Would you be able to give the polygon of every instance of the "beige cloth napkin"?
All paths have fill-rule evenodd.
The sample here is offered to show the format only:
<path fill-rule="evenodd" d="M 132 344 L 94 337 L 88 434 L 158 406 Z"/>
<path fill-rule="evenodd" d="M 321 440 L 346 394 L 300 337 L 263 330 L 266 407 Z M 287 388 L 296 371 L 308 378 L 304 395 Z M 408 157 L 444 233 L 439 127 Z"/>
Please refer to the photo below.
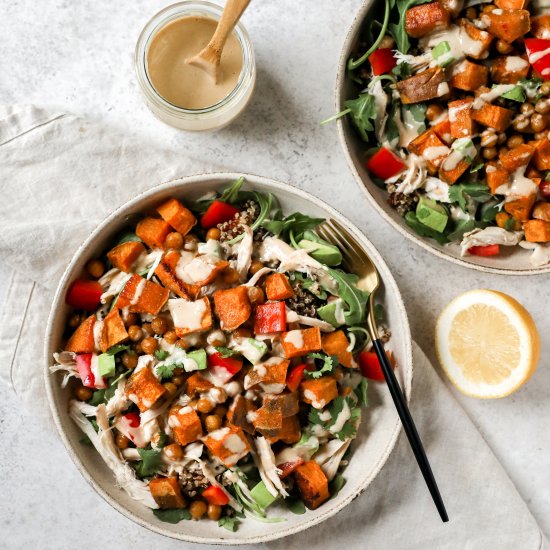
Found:
<path fill-rule="evenodd" d="M 113 132 L 99 122 L 84 121 L 75 117 L 32 107 L 0 108 L 0 162 L 2 197 L 0 204 L 0 261 L 11 266 L 13 271 L 5 303 L 0 316 L 0 379 L 13 388 L 25 406 L 47 421 L 49 416 L 42 380 L 43 363 L 42 344 L 49 307 L 57 283 L 73 252 L 99 221 L 134 194 L 157 183 L 198 171 L 223 171 L 227 167 L 203 163 L 172 152 L 159 150 L 133 138 Z M 274 548 L 283 548 L 290 544 L 306 548 L 391 549 L 541 550 L 548 544 L 519 494 L 479 433 L 441 380 L 420 349 L 414 346 L 415 378 L 412 397 L 412 411 L 430 458 L 451 519 L 447 525 L 440 522 L 403 433 L 395 450 L 381 473 L 368 490 L 344 511 L 321 525 L 289 539 L 269 544 Z M 143 531 L 145 548 L 157 542 L 159 537 Z M 171 547 L 173 543 L 163 540 L 163 546 Z M 128 522 L 128 530 L 136 528 Z"/>

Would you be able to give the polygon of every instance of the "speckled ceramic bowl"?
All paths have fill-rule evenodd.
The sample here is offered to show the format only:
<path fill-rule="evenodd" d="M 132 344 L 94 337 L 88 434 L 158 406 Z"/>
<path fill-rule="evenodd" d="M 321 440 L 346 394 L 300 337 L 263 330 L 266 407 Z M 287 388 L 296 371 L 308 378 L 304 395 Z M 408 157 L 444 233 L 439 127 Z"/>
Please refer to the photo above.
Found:
<path fill-rule="evenodd" d="M 161 185 L 141 194 L 115 211 L 103 221 L 78 250 L 66 270 L 57 290 L 48 322 L 45 344 L 45 379 L 50 406 L 61 438 L 77 468 L 94 489 L 114 508 L 135 522 L 153 531 L 180 540 L 202 543 L 233 544 L 261 543 L 296 533 L 319 523 L 341 510 L 368 487 L 385 463 L 395 444 L 401 425 L 393 404 L 384 384 L 370 384 L 369 402 L 350 463 L 345 472 L 347 482 L 338 495 L 324 504 L 317 511 L 308 511 L 303 515 L 294 515 L 282 507 L 272 506 L 269 514 L 286 518 L 284 522 L 267 524 L 250 519 L 243 521 L 235 534 L 219 527 L 212 521 L 183 521 L 175 525 L 162 522 L 155 517 L 151 510 L 134 501 L 123 491 L 115 486 L 113 475 L 94 448 L 80 444 L 82 434 L 67 414 L 69 392 L 60 388 L 61 377 L 48 372 L 53 352 L 60 349 L 65 322 L 69 311 L 64 299 L 68 286 L 83 270 L 85 263 L 99 254 L 108 244 L 114 235 L 126 225 L 128 217 L 149 209 L 168 197 L 174 196 L 184 201 L 201 196 L 208 191 L 223 188 L 241 174 L 208 174 L 184 178 Z M 338 212 L 309 194 L 282 183 L 256 176 L 247 175 L 247 188 L 275 194 L 286 212 L 297 211 L 318 217 L 334 218 L 347 228 L 363 246 L 378 268 L 384 283 L 379 298 L 384 305 L 393 336 L 389 346 L 395 354 L 399 366 L 397 371 L 407 395 L 411 395 L 412 361 L 410 332 L 406 313 L 397 285 L 382 258 L 369 241 Z"/>
<path fill-rule="evenodd" d="M 531 251 L 516 247 L 501 247 L 501 254 L 497 257 L 486 258 L 469 255 L 464 257 L 460 256 L 460 248 L 458 244 L 439 245 L 432 239 L 425 239 L 416 234 L 387 202 L 388 195 L 386 191 L 374 184 L 365 168 L 365 151 L 369 148 L 360 138 L 347 117 L 343 117 L 337 121 L 339 137 L 350 168 L 358 186 L 381 216 L 397 230 L 399 234 L 413 241 L 426 250 L 437 256 L 462 266 L 487 272 L 512 275 L 526 275 L 550 273 L 550 265 L 534 268 L 529 261 Z M 370 23 L 369 14 L 383 13 L 383 2 L 379 0 L 365 0 L 358 12 L 350 28 L 344 43 L 339 61 L 336 86 L 336 112 L 342 111 L 344 101 L 357 96 L 357 89 L 352 82 L 346 70 L 347 62 L 362 34 L 366 24 Z"/>

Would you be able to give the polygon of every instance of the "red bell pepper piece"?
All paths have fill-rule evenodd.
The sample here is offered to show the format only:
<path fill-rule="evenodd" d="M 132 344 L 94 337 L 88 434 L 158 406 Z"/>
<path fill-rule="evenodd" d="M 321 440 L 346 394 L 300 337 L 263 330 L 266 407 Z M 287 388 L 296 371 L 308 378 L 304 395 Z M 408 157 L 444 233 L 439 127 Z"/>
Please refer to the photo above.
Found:
<path fill-rule="evenodd" d="M 229 498 L 225 492 L 219 487 L 214 485 L 209 485 L 202 493 L 202 497 L 210 504 L 221 506 L 227 505 L 229 502 Z"/>
<path fill-rule="evenodd" d="M 289 390 L 293 392 L 297 390 L 304 376 L 304 371 L 306 370 L 311 371 L 315 369 L 314 365 L 304 363 L 296 366 L 292 368 L 288 374 L 286 383 Z"/>
<path fill-rule="evenodd" d="M 538 73 L 544 78 L 550 77 L 550 39 L 526 38 L 524 40 L 529 62 Z"/>
<path fill-rule="evenodd" d="M 382 146 L 367 162 L 366 167 L 373 175 L 383 180 L 385 180 L 401 172 L 406 166 L 402 159 L 390 150 Z"/>
<path fill-rule="evenodd" d="M 221 382 L 224 383 L 229 380 L 242 369 L 243 360 L 232 357 L 223 358 L 220 353 L 215 353 L 207 357 L 207 363 L 209 372 Z"/>
<path fill-rule="evenodd" d="M 94 311 L 97 307 L 99 305 L 102 292 L 101 285 L 96 281 L 81 279 L 76 279 L 69 287 L 66 297 L 66 303 L 74 308 L 81 309 L 88 311 Z"/>
<path fill-rule="evenodd" d="M 480 246 L 474 246 L 469 248 L 468 251 L 470 254 L 482 257 L 494 256 L 499 254 L 500 250 L 500 247 L 497 243 L 492 245 Z"/>
<path fill-rule="evenodd" d="M 376 76 L 388 73 L 396 66 L 397 62 L 394 56 L 393 52 L 391 48 L 380 48 L 373 52 L 368 58 L 372 68 L 373 75 Z"/>
<path fill-rule="evenodd" d="M 107 387 L 106 381 L 101 377 L 96 377 L 92 369 L 92 362 L 94 354 L 88 353 L 86 354 L 78 354 L 76 357 L 76 367 L 82 382 L 83 386 L 96 389 L 102 389 Z"/>
<path fill-rule="evenodd" d="M 201 226 L 206 229 L 214 227 L 221 223 L 223 223 L 233 218 L 239 211 L 236 207 L 227 203 L 218 200 L 214 200 L 208 208 L 201 218 Z"/>
<path fill-rule="evenodd" d="M 362 375 L 370 380 L 379 381 L 384 381 L 385 379 L 379 360 L 375 352 L 368 351 L 364 351 L 359 354 L 359 364 Z M 386 352 L 392 368 L 395 368 L 395 360 L 391 352 Z"/>
<path fill-rule="evenodd" d="M 277 468 L 282 471 L 279 475 L 280 479 L 284 479 L 294 472 L 297 468 L 305 462 L 300 456 L 297 460 L 290 462 L 285 462 L 277 465 Z"/>
<path fill-rule="evenodd" d="M 136 428 L 140 426 L 140 414 L 134 411 L 127 413 L 122 416 L 127 419 L 129 427 Z"/>
<path fill-rule="evenodd" d="M 255 334 L 265 334 L 269 333 L 282 332 L 286 330 L 286 306 L 284 301 L 279 301 L 275 302 L 270 302 L 263 304 L 257 306 L 255 311 L 254 326 L 254 330 Z"/>

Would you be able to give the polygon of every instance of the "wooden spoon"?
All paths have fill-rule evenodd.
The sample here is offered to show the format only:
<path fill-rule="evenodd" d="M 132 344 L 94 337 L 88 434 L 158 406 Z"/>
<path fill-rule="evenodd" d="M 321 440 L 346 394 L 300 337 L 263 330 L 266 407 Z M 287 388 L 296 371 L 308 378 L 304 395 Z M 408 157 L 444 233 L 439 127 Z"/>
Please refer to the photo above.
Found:
<path fill-rule="evenodd" d="M 215 32 L 207 46 L 200 52 L 196 55 L 185 60 L 186 63 L 198 67 L 208 73 L 217 85 L 219 77 L 219 69 L 222 52 L 229 35 L 249 4 L 251 0 L 227 0 L 226 4 L 223 11 Z"/>

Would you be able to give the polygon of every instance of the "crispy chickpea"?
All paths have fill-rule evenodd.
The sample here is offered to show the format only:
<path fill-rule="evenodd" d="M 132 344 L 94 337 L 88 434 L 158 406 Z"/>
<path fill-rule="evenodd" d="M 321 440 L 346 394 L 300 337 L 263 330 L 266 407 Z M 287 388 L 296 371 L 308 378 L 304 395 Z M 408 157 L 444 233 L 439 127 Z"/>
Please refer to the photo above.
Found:
<path fill-rule="evenodd" d="M 197 406 L 197 400 L 191 400 L 190 402 L 189 400 L 188 406 L 196 410 Z"/>
<path fill-rule="evenodd" d="M 167 397 L 171 398 L 172 397 L 173 397 L 178 390 L 178 386 L 172 382 L 167 382 L 163 384 L 163 386 L 166 391 Z"/>
<path fill-rule="evenodd" d="M 492 147 L 496 145 L 498 141 L 498 137 L 495 131 L 489 128 L 486 129 L 481 132 L 481 139 L 480 143 L 482 147 Z"/>
<path fill-rule="evenodd" d="M 124 352 L 121 358 L 123 366 L 130 370 L 132 370 L 136 368 L 138 362 L 138 358 L 136 354 L 137 353 L 134 353 Z"/>
<path fill-rule="evenodd" d="M 495 5 L 486 5 L 488 6 L 484 6 L 482 10 L 483 13 L 489 13 L 493 11 L 496 7 Z"/>
<path fill-rule="evenodd" d="M 509 43 L 499 39 L 496 43 L 496 48 L 499 53 L 504 55 L 509 53 L 513 50 L 513 46 Z M 494 10 L 494 6 L 492 6 L 493 8 Z"/>
<path fill-rule="evenodd" d="M 143 353 L 142 346 L 141 348 L 141 343 L 137 343 L 133 345 L 132 348 L 135 353 L 139 355 Z"/>
<path fill-rule="evenodd" d="M 104 274 L 105 269 L 104 263 L 99 260 L 95 259 L 89 261 L 86 265 L 86 270 L 91 277 L 98 279 Z"/>
<path fill-rule="evenodd" d="M 162 317 L 156 317 L 152 320 L 151 325 L 151 327 L 154 333 L 158 335 L 162 335 L 166 332 L 168 328 L 168 324 L 166 318 Z"/>
<path fill-rule="evenodd" d="M 180 232 L 171 232 L 166 236 L 164 244 L 166 248 L 177 249 L 181 249 L 184 244 L 184 239 Z"/>
<path fill-rule="evenodd" d="M 548 131 L 543 131 L 541 132 L 536 132 L 534 136 L 535 140 L 540 140 L 548 137 Z"/>
<path fill-rule="evenodd" d="M 485 147 L 487 148 L 483 148 L 482 153 L 483 158 L 487 160 L 491 160 L 495 158 L 497 156 L 498 152 L 496 148 L 497 147 Z"/>
<path fill-rule="evenodd" d="M 210 415 L 206 416 L 205 421 L 205 426 L 207 431 L 210 432 L 214 431 L 218 429 L 222 426 L 222 420 L 219 415 L 212 414 L 214 415 Z"/>
<path fill-rule="evenodd" d="M 120 449 L 126 449 L 129 445 L 130 441 L 128 437 L 119 432 L 116 436 L 115 440 L 116 446 Z"/>
<path fill-rule="evenodd" d="M 521 145 L 525 142 L 523 136 L 519 135 L 513 135 L 508 139 L 507 144 L 507 146 L 511 149 L 512 149 Z"/>
<path fill-rule="evenodd" d="M 175 345 L 181 349 L 185 350 L 189 349 L 190 346 L 188 341 L 187 340 L 182 338 L 183 339 L 178 339 L 175 344 Z"/>
<path fill-rule="evenodd" d="M 213 402 L 208 399 L 204 398 L 200 398 L 197 403 L 197 410 L 202 413 L 205 414 L 209 413 L 213 410 L 215 406 Z"/>
<path fill-rule="evenodd" d="M 150 336 L 151 337 L 144 338 L 141 343 L 142 349 L 145 354 L 152 355 L 158 348 L 158 342 L 154 337 Z"/>
<path fill-rule="evenodd" d="M 199 520 L 206 514 L 207 510 L 207 505 L 204 501 L 198 500 L 194 500 L 190 505 L 189 509 L 192 519 Z"/>
<path fill-rule="evenodd" d="M 549 95 L 550 93 L 550 82 L 546 82 L 542 84 L 539 90 L 539 92 L 543 95 Z"/>
<path fill-rule="evenodd" d="M 85 401 L 89 400 L 92 396 L 93 392 L 90 388 L 82 386 L 78 386 L 75 391 L 75 395 L 79 401 Z"/>
<path fill-rule="evenodd" d="M 530 116 L 535 112 L 535 107 L 530 103 L 527 102 L 522 104 L 520 108 L 520 112 L 525 115 Z"/>
<path fill-rule="evenodd" d="M 69 317 L 68 324 L 70 328 L 75 328 L 79 326 L 81 322 L 81 317 L 78 313 L 74 313 Z"/>
<path fill-rule="evenodd" d="M 227 411 L 227 407 L 223 405 L 217 405 L 213 411 L 213 414 L 217 415 L 221 418 L 222 418 L 226 415 Z"/>
<path fill-rule="evenodd" d="M 523 131 L 527 130 L 529 126 L 530 120 L 528 116 L 523 114 L 519 114 L 521 115 L 516 116 L 512 122 L 512 124 L 513 128 L 517 131 Z"/>
<path fill-rule="evenodd" d="M 236 283 L 239 279 L 239 274 L 235 269 L 231 268 L 226 268 L 223 272 L 223 281 L 228 284 L 232 284 Z"/>
<path fill-rule="evenodd" d="M 187 250 L 192 251 L 197 249 L 198 245 L 198 239 L 195 235 L 189 234 L 185 236 L 184 243 L 184 249 Z"/>
<path fill-rule="evenodd" d="M 227 342 L 227 340 L 224 333 L 220 330 L 214 330 L 208 335 L 207 339 L 207 343 L 212 346 L 224 346 Z"/>
<path fill-rule="evenodd" d="M 426 118 L 428 121 L 432 121 L 436 119 L 443 113 L 443 109 L 440 105 L 435 103 L 432 103 L 428 105 L 426 112 Z"/>
<path fill-rule="evenodd" d="M 501 155 L 505 153 L 509 150 L 508 147 L 504 146 L 503 146 L 499 148 L 499 155 Z"/>
<path fill-rule="evenodd" d="M 126 327 L 131 327 L 129 326 L 135 325 L 139 322 L 139 318 L 137 314 L 135 313 L 128 313 L 124 315 L 123 316 L 123 320 Z"/>
<path fill-rule="evenodd" d="M 208 518 L 214 521 L 218 521 L 219 520 L 221 516 L 222 508 L 220 505 L 212 504 L 208 504 L 207 510 L 207 514 Z"/>
<path fill-rule="evenodd" d="M 252 336 L 252 333 L 250 329 L 240 326 L 242 327 L 239 327 L 233 331 L 233 336 L 236 337 L 244 338 L 248 338 Z"/>
<path fill-rule="evenodd" d="M 473 7 L 468 7 L 465 14 L 467 19 L 472 20 L 476 19 L 477 17 L 477 10 Z"/>
<path fill-rule="evenodd" d="M 206 234 L 206 239 L 209 240 L 218 240 L 221 236 L 221 231 L 217 227 L 213 227 L 208 230 Z"/>
<path fill-rule="evenodd" d="M 258 260 L 253 260 L 249 269 L 250 274 L 254 275 L 264 267 L 264 264 Z"/>
<path fill-rule="evenodd" d="M 500 145 L 504 144 L 507 140 L 507 134 L 504 132 L 503 132 L 498 135 L 498 144 Z"/>
<path fill-rule="evenodd" d="M 171 460 L 178 461 L 183 458 L 183 453 L 181 445 L 177 443 L 172 443 L 172 444 L 165 446 L 163 450 L 167 457 Z"/>
<path fill-rule="evenodd" d="M 174 376 L 180 376 L 184 374 L 185 370 L 182 368 L 180 367 L 176 367 L 173 372 Z"/>
<path fill-rule="evenodd" d="M 394 48 L 395 46 L 395 41 L 391 35 L 386 34 L 382 39 L 378 47 L 381 48 Z"/>
<path fill-rule="evenodd" d="M 254 304 L 261 304 L 265 302 L 265 295 L 262 289 L 258 287 L 254 286 L 252 286 L 248 288 L 248 297 L 251 303 Z"/>
<path fill-rule="evenodd" d="M 176 385 L 176 386 L 180 386 L 184 384 L 185 380 L 183 376 L 174 376 L 172 379 L 172 383 Z"/>
<path fill-rule="evenodd" d="M 133 325 L 128 328 L 128 335 L 130 339 L 134 342 L 139 342 L 143 339 L 144 335 L 142 329 L 137 325 Z"/>
<path fill-rule="evenodd" d="M 176 330 L 168 330 L 170 331 L 165 332 L 163 336 L 166 341 L 170 344 L 175 344 L 179 338 L 175 331 Z"/>
<path fill-rule="evenodd" d="M 542 132 L 547 127 L 547 123 L 546 119 L 543 114 L 538 113 L 534 113 L 531 117 L 530 121 L 531 127 L 534 132 Z"/>
<path fill-rule="evenodd" d="M 153 336 L 154 334 L 154 332 L 152 328 L 151 323 L 143 323 L 142 326 L 141 325 L 142 330 L 146 336 Z"/>

